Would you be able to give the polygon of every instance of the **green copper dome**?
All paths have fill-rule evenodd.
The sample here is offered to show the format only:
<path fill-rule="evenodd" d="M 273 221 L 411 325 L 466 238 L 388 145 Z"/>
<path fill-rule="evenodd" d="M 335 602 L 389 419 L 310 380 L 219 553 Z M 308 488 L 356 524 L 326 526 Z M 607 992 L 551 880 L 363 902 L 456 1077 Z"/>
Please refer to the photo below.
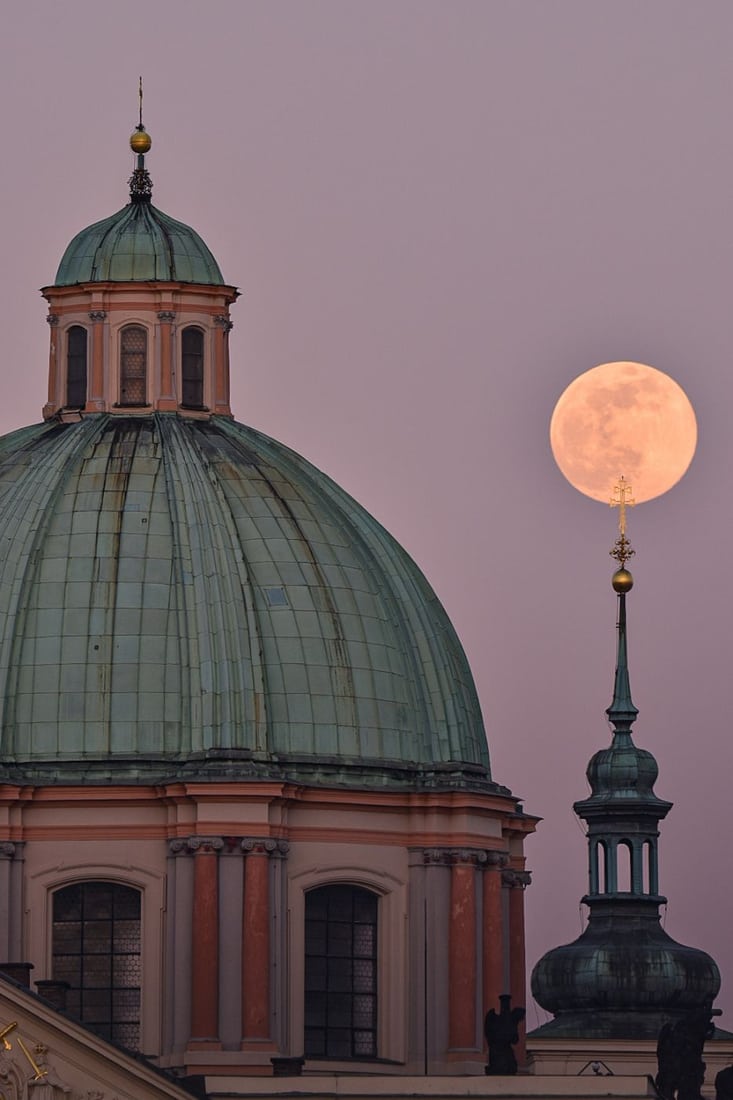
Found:
<path fill-rule="evenodd" d="M 201 284 L 224 284 L 222 274 L 214 257 L 202 239 L 193 229 L 163 213 L 148 201 L 137 201 L 133 200 L 117 213 L 82 230 L 69 244 L 62 258 L 55 280 L 56 286 L 108 281 L 172 281 Z"/>
<path fill-rule="evenodd" d="M 331 480 L 298 455 L 256 431 L 223 418 L 193 421 L 164 413 L 151 417 L 93 416 L 71 424 L 48 422 L 0 439 L 0 525 L 4 547 L 0 562 L 0 777 L 19 783 L 164 781 L 175 777 L 274 778 L 380 787 L 421 786 L 500 788 L 493 785 L 479 705 L 464 652 L 442 607 L 417 566 L 378 523 Z"/>

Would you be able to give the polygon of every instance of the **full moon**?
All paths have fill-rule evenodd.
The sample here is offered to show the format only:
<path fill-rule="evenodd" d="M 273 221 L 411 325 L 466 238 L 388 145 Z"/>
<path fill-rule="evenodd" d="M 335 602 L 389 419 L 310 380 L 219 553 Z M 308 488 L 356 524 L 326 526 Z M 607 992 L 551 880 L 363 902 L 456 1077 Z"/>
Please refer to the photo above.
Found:
<path fill-rule="evenodd" d="M 666 492 L 682 478 L 693 457 L 697 439 L 697 426 L 694 410 L 684 391 L 670 376 L 650 366 L 633 362 L 614 362 L 600 365 L 578 376 L 560 396 L 551 418 L 550 439 L 554 458 L 566 479 L 579 491 L 596 500 L 609 503 L 620 477 L 625 478 L 637 503 L 650 500 Z"/>

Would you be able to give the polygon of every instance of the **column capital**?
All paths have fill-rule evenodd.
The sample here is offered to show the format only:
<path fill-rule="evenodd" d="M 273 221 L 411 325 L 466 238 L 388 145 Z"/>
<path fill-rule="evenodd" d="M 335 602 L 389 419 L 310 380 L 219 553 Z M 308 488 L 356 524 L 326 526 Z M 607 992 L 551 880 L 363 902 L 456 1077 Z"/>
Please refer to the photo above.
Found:
<path fill-rule="evenodd" d="M 214 318 L 214 323 L 222 328 L 225 333 L 229 333 L 234 326 L 232 321 L 225 315 L 216 315 Z"/>
<path fill-rule="evenodd" d="M 188 851 L 194 854 L 199 853 L 215 853 L 221 850 L 224 846 L 223 838 L 218 837 L 194 835 L 185 839 L 185 844 Z"/>
<path fill-rule="evenodd" d="M 175 311 L 164 310 L 157 313 L 157 318 L 163 323 L 173 323 L 176 317 Z"/>
<path fill-rule="evenodd" d="M 263 837 L 246 837 L 241 839 L 240 844 L 240 848 L 245 855 L 253 854 L 280 857 L 285 856 L 289 850 L 289 843 L 286 841 Z"/>
<path fill-rule="evenodd" d="M 16 846 L 13 842 L 7 841 L 2 841 L 0 844 L 0 858 L 11 860 L 13 859 L 16 853 Z"/>
<path fill-rule="evenodd" d="M 107 314 L 105 310 L 93 310 L 89 312 L 89 317 L 92 322 L 103 322 L 106 318 Z"/>
<path fill-rule="evenodd" d="M 197 835 L 173 838 L 168 843 L 170 853 L 175 856 L 185 854 L 194 854 L 198 852 L 219 852 L 224 846 L 224 838 Z"/>
<path fill-rule="evenodd" d="M 55 326 L 59 324 L 59 317 L 57 314 L 49 313 L 46 318 L 47 323 L 51 326 Z"/>
<path fill-rule="evenodd" d="M 482 866 L 487 863 L 488 855 L 485 850 L 454 847 L 456 848 L 429 848 L 423 850 L 423 864 L 428 865 L 439 865 L 450 866 L 463 864 L 464 865 Z"/>
<path fill-rule="evenodd" d="M 510 869 L 506 869 L 502 871 L 502 884 L 510 888 L 516 888 L 523 889 L 531 884 L 531 872 L 527 871 Z"/>
<path fill-rule="evenodd" d="M 506 852 L 501 852 L 493 850 L 486 851 L 486 860 L 484 866 L 486 870 L 497 870 L 501 871 L 509 864 L 509 854 Z"/>

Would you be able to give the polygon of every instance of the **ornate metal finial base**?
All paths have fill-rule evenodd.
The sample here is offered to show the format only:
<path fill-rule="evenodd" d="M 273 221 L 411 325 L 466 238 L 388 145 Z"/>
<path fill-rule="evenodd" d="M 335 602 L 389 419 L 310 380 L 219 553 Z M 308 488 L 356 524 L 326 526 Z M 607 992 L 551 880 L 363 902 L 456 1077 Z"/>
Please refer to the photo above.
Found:
<path fill-rule="evenodd" d="M 626 563 L 635 553 L 626 535 L 626 507 L 634 507 L 635 501 L 631 495 L 632 488 L 621 475 L 618 482 L 614 487 L 614 494 L 610 501 L 610 507 L 619 507 L 619 536 L 610 552 L 611 556 L 618 562 L 621 569 L 625 567 Z"/>
<path fill-rule="evenodd" d="M 622 569 L 625 567 L 626 563 L 635 553 L 635 552 L 625 534 L 621 534 L 614 544 L 609 553 L 619 564 Z"/>
<path fill-rule="evenodd" d="M 147 169 L 138 167 L 134 171 L 128 182 L 130 189 L 130 197 L 133 202 L 146 202 L 151 200 L 152 190 L 152 180 Z"/>

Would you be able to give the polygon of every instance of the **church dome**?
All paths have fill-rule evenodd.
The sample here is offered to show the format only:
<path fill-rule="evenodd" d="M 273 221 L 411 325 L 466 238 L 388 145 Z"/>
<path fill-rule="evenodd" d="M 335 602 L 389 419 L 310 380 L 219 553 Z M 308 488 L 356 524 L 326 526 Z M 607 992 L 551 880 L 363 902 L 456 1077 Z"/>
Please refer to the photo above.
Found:
<path fill-rule="evenodd" d="M 345 492 L 296 453 L 258 432 L 224 417 L 197 419 L 171 414 L 87 416 L 67 424 L 55 419 L 0 439 L 0 525 L 4 546 L 0 570 L 0 776 L 19 783 L 137 782 L 213 776 L 226 779 L 271 778 L 382 787 L 415 785 L 505 790 L 492 784 L 484 729 L 470 670 L 450 621 L 419 569 L 388 533 Z"/>
<path fill-rule="evenodd" d="M 92 282 L 167 281 L 220 286 L 224 281 L 216 260 L 200 236 L 190 227 L 168 216 L 147 201 L 139 201 L 139 196 L 133 195 L 130 203 L 115 214 L 84 229 L 74 237 L 64 253 L 56 275 L 55 286 L 68 286 Z"/>

